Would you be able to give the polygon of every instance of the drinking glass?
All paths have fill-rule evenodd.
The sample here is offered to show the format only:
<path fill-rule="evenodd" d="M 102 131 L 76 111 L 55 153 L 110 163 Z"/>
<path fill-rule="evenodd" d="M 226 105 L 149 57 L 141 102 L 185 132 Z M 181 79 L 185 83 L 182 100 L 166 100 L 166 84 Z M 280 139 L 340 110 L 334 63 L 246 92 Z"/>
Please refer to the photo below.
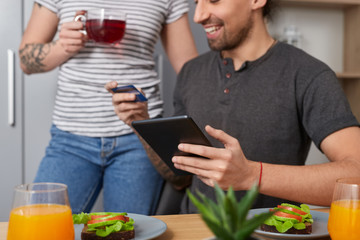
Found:
<path fill-rule="evenodd" d="M 328 230 L 332 240 L 356 240 L 360 239 L 360 177 L 356 178 L 343 178 L 336 181 L 330 213 L 328 224 Z"/>
<path fill-rule="evenodd" d="M 14 192 L 13 207 L 10 213 L 7 240 L 74 240 L 74 227 L 72 219 L 72 215 L 67 193 L 67 186 L 59 183 L 34 183 L 16 186 Z"/>
<path fill-rule="evenodd" d="M 85 13 L 75 16 L 75 21 L 81 20 L 85 26 L 86 34 L 88 35 L 89 39 L 99 43 L 112 44 L 116 44 L 120 42 L 124 36 L 126 24 L 126 14 L 116 9 L 91 9 L 83 12 Z"/>

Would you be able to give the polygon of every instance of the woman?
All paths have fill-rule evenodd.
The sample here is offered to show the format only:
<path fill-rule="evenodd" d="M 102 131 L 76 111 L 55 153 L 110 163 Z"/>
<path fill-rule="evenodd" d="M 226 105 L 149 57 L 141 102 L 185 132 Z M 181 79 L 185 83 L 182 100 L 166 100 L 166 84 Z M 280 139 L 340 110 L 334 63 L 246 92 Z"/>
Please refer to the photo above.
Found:
<path fill-rule="evenodd" d="M 102 188 L 104 193 L 104 211 L 124 211 L 145 214 L 154 214 L 163 181 L 148 159 L 141 143 L 129 127 L 117 118 L 112 106 L 111 95 L 103 87 L 110 80 L 116 80 L 119 86 L 133 84 L 142 89 L 148 99 L 149 114 L 151 118 L 162 115 L 162 101 L 160 97 L 159 86 L 160 81 L 154 69 L 153 53 L 155 45 L 160 35 L 163 46 L 174 69 L 177 73 L 186 61 L 198 55 L 195 46 L 187 19 L 188 4 L 187 0 L 169 0 L 107 1 L 95 0 L 89 1 L 67 0 L 36 0 L 32 14 L 19 49 L 22 70 L 27 74 L 45 72 L 59 67 L 58 86 L 53 116 L 52 137 L 34 181 L 61 182 L 67 184 L 71 206 L 73 213 L 89 212 Z M 125 36 L 118 45 L 111 45 L 91 43 L 83 32 L 83 23 L 73 21 L 77 11 L 104 8 L 119 9 L 127 14 Z M 58 33 L 58 39 L 54 36 Z"/>

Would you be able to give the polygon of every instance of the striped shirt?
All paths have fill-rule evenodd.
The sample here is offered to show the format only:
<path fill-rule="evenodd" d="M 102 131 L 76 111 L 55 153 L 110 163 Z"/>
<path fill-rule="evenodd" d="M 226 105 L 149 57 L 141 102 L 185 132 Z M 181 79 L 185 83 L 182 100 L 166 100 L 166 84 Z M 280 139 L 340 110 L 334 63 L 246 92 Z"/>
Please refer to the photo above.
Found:
<path fill-rule="evenodd" d="M 164 24 L 168 24 L 177 20 L 189 10 L 188 1 L 184 0 L 36 0 L 36 2 L 56 13 L 59 18 L 59 28 L 64 23 L 73 20 L 76 11 L 94 8 L 104 8 L 119 9 L 126 13 L 126 28 L 124 37 L 119 44 L 113 46 L 88 42 L 84 48 L 77 54 L 59 67 L 57 91 L 53 116 L 53 123 L 61 130 L 89 137 L 110 137 L 123 135 L 132 132 L 131 128 L 121 121 L 115 113 L 112 104 L 111 94 L 103 88 L 106 83 L 113 80 L 117 81 L 119 86 L 132 84 L 144 91 L 148 100 L 149 114 L 151 118 L 162 114 L 162 101 L 160 95 L 160 81 L 155 69 L 155 62 L 153 58 L 154 48 Z"/>

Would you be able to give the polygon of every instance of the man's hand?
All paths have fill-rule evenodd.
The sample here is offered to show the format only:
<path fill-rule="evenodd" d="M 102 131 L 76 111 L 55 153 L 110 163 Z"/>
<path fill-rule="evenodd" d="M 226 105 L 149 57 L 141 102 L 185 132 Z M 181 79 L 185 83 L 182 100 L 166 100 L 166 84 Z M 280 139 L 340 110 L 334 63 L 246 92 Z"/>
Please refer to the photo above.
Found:
<path fill-rule="evenodd" d="M 213 187 L 216 182 L 223 189 L 228 189 L 231 185 L 234 190 L 246 190 L 250 188 L 259 176 L 260 165 L 258 163 L 247 160 L 238 141 L 238 140 L 227 134 L 223 131 L 207 126 L 205 128 L 209 135 L 221 142 L 224 146 L 224 148 L 218 148 L 189 144 L 180 144 L 178 149 L 184 152 L 195 154 L 205 158 L 180 156 L 174 156 L 173 161 L 176 168 L 194 173 L 196 175 L 206 184 Z"/>
<path fill-rule="evenodd" d="M 132 121 L 140 120 L 149 119 L 148 109 L 147 102 L 134 102 L 137 96 L 133 93 L 115 93 L 110 89 L 117 87 L 117 82 L 115 81 L 106 83 L 105 87 L 109 92 L 113 94 L 112 101 L 114 108 L 115 113 L 117 114 L 120 120 L 124 121 L 127 125 L 131 126 Z"/>

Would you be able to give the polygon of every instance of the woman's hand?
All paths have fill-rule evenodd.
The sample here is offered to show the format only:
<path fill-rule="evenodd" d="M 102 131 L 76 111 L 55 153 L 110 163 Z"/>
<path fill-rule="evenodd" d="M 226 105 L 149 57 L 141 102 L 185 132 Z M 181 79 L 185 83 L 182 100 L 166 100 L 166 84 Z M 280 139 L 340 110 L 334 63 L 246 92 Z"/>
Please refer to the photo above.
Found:
<path fill-rule="evenodd" d="M 83 23 L 80 21 L 73 21 L 71 22 L 67 22 L 62 24 L 60 29 L 59 36 L 59 43 L 66 53 L 71 54 L 69 55 L 74 55 L 82 49 L 85 45 L 85 44 L 88 40 L 88 37 L 80 30 L 83 30 Z M 84 12 L 80 11 L 76 13 L 76 16 L 83 13 Z"/>
<path fill-rule="evenodd" d="M 113 94 L 112 97 L 112 101 L 114 108 L 115 113 L 118 115 L 119 119 L 126 123 L 127 125 L 131 126 L 132 121 L 140 120 L 149 119 L 148 106 L 146 101 L 142 102 L 134 102 L 137 96 L 133 93 L 114 93 L 111 89 L 117 87 L 117 82 L 115 81 L 106 83 L 105 87 L 109 92 Z"/>

